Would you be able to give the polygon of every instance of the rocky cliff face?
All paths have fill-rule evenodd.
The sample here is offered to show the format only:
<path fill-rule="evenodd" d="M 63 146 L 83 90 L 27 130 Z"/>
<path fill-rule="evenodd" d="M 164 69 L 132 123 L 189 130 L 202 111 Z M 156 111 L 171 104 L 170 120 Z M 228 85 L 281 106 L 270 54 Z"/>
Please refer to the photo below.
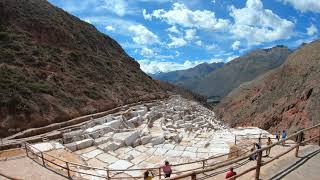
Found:
<path fill-rule="evenodd" d="M 118 43 L 106 35 L 99 32 L 91 25 L 77 18 L 50 4 L 45 0 L 0 0 L 0 136 L 5 136 L 32 127 L 38 127 L 56 122 L 64 121 L 74 117 L 108 109 L 122 104 L 164 97 L 166 94 L 156 82 L 140 70 L 139 65 L 135 60 L 128 56 Z"/>
<path fill-rule="evenodd" d="M 227 96 L 222 101 L 216 108 L 216 112 L 224 121 L 228 122 L 233 126 L 242 126 L 251 125 L 260 127 L 264 129 L 275 131 L 276 130 L 288 129 L 292 131 L 302 127 L 306 127 L 320 122 L 320 116 L 319 112 L 320 108 L 320 41 L 315 41 L 300 48 L 289 56 L 283 65 L 248 83 L 243 84 L 234 90 Z"/>
<path fill-rule="evenodd" d="M 287 47 L 283 46 L 278 46 L 268 49 L 259 49 L 251 52 L 245 55 L 235 59 L 229 62 L 222 67 L 210 73 L 198 82 L 195 85 L 194 90 L 200 94 L 210 97 L 224 97 L 231 91 L 242 83 L 253 80 L 253 79 L 262 74 L 281 65 L 291 52 Z"/>

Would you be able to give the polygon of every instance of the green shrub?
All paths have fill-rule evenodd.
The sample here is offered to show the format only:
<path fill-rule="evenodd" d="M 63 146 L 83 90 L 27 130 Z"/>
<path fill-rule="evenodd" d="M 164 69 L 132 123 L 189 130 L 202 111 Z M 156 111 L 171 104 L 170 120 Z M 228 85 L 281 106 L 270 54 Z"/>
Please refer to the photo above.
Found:
<path fill-rule="evenodd" d="M 96 92 L 93 90 L 87 90 L 83 92 L 87 95 L 86 96 L 94 100 L 98 100 L 100 97 L 100 95 Z"/>
<path fill-rule="evenodd" d="M 34 83 L 29 83 L 28 85 L 29 89 L 33 91 L 33 92 L 40 93 L 52 94 L 51 88 L 46 84 Z"/>
<path fill-rule="evenodd" d="M 11 37 L 10 33 L 6 32 L 0 32 L 0 41 L 7 42 L 11 41 Z"/>

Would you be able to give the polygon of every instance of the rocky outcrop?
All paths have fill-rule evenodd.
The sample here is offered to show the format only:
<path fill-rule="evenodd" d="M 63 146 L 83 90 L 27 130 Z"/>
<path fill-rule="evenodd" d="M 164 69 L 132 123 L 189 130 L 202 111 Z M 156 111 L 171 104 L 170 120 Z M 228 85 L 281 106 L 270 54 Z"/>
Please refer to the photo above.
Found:
<path fill-rule="evenodd" d="M 57 122 L 65 121 L 79 116 L 107 110 L 121 105 L 144 100 L 156 99 L 167 96 L 157 83 L 139 69 L 139 65 L 133 58 L 129 57 L 119 44 L 108 36 L 100 32 L 93 26 L 53 6 L 45 0 L 0 0 L 0 138 L 32 127 L 40 127 Z"/>
<path fill-rule="evenodd" d="M 320 40 L 305 45 L 291 54 L 282 66 L 259 77 L 251 82 L 243 84 L 238 88 L 234 90 L 227 96 L 223 99 L 221 103 L 217 106 L 216 111 L 219 117 L 233 126 L 246 126 L 250 125 L 260 127 L 264 129 L 276 131 L 276 130 L 289 129 L 289 131 L 293 131 L 303 127 L 307 127 L 320 122 L 320 115 L 319 113 L 320 105 Z"/>

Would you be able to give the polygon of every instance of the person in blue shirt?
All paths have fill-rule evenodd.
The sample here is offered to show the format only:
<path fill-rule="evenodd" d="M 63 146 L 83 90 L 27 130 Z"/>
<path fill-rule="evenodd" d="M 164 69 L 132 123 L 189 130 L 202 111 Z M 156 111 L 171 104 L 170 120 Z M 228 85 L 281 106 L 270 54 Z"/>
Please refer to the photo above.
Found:
<path fill-rule="evenodd" d="M 282 140 L 286 138 L 287 136 L 286 131 L 284 129 L 282 132 Z M 285 145 L 285 141 L 284 142 L 283 140 L 282 145 Z"/>

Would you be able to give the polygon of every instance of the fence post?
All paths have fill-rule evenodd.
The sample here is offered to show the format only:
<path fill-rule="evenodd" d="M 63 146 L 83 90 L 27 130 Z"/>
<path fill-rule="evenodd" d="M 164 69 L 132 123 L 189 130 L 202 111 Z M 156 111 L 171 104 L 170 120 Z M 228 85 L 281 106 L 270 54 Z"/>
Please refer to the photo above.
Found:
<path fill-rule="evenodd" d="M 66 162 L 67 173 L 69 178 L 71 178 L 69 166 L 69 164 L 70 163 Z"/>
<path fill-rule="evenodd" d="M 202 164 L 202 168 L 205 169 L 205 161 L 203 159 Z"/>
<path fill-rule="evenodd" d="M 110 173 L 108 168 L 107 170 L 107 180 L 111 179 L 110 178 Z"/>
<path fill-rule="evenodd" d="M 319 130 L 318 129 L 319 133 L 318 131 L 319 138 L 318 136 L 319 140 L 318 138 L 318 144 L 320 147 L 320 127 L 318 128 Z"/>
<path fill-rule="evenodd" d="M 302 136 L 301 135 L 303 134 L 299 133 L 297 136 L 297 146 L 298 144 L 297 148 L 296 146 L 295 157 L 298 157 L 299 147 L 301 142 Z"/>
<path fill-rule="evenodd" d="M 45 161 L 44 156 L 42 151 L 41 153 L 41 157 L 43 164 L 44 168 L 46 166 L 45 163 Z"/>
<path fill-rule="evenodd" d="M 159 175 L 159 179 L 161 179 L 161 167 L 159 167 L 158 171 Z"/>
<path fill-rule="evenodd" d="M 27 157 L 29 157 L 28 153 L 27 144 L 26 142 L 25 145 L 25 149 Z"/>
<path fill-rule="evenodd" d="M 191 180 L 196 180 L 196 173 L 193 173 L 191 176 Z"/>
<path fill-rule="evenodd" d="M 262 157 L 262 151 L 259 150 L 258 152 L 257 163 L 256 169 L 255 180 L 259 180 L 260 172 Z"/>
<path fill-rule="evenodd" d="M 237 142 L 236 136 L 235 134 L 235 139 L 234 143 L 236 146 L 236 140 Z"/>

